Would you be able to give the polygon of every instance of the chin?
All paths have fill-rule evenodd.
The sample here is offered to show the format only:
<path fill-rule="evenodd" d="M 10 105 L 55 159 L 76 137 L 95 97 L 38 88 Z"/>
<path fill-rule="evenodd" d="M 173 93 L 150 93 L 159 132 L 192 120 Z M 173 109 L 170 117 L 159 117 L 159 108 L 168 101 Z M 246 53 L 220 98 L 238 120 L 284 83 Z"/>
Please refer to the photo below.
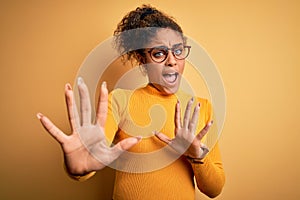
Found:
<path fill-rule="evenodd" d="M 161 82 L 159 84 L 157 80 L 156 83 L 152 82 L 151 82 L 153 85 L 161 94 L 166 95 L 170 95 L 175 94 L 178 90 L 180 85 L 180 81 L 178 79 L 177 82 L 172 84 L 169 84 L 163 81 L 159 81 Z"/>
<path fill-rule="evenodd" d="M 171 88 L 169 87 L 162 87 L 162 90 L 161 90 L 164 94 L 169 95 L 174 94 L 178 91 L 179 87 L 180 86 L 176 86 L 172 87 Z"/>

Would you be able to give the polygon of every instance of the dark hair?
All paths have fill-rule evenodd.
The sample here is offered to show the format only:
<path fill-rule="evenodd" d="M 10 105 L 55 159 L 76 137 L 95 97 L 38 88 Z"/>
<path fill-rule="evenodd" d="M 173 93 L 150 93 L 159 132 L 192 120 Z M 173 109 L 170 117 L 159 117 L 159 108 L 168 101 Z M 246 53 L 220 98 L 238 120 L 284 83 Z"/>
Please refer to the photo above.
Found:
<path fill-rule="evenodd" d="M 176 23 L 174 18 L 164 13 L 149 5 L 143 5 L 137 8 L 126 15 L 117 26 L 116 30 L 114 31 L 115 41 L 115 45 L 120 54 L 123 55 L 123 54 L 127 55 L 127 61 L 134 57 L 139 63 L 140 61 L 138 55 L 144 56 L 144 51 L 142 48 L 149 43 L 152 38 L 156 36 L 156 32 L 161 28 L 168 28 L 173 30 L 179 32 L 185 42 L 185 39 L 181 27 Z"/>

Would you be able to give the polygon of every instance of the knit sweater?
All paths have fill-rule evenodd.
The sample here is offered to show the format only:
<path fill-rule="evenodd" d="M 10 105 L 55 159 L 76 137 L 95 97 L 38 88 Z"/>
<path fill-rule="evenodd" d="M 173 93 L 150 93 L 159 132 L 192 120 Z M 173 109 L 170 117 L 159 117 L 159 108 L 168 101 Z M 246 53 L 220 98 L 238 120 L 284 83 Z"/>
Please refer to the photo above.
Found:
<path fill-rule="evenodd" d="M 194 177 L 200 191 L 210 197 L 215 197 L 221 192 L 225 178 L 220 155 L 218 144 L 214 145 L 207 156 L 203 159 L 203 163 L 191 163 L 183 156 L 172 153 L 168 146 L 153 135 L 153 131 L 158 131 L 163 133 L 169 137 L 174 138 L 175 123 L 174 125 L 175 106 L 178 100 L 181 105 L 181 114 L 183 115 L 187 103 L 191 96 L 181 92 L 171 95 L 163 95 L 155 88 L 150 84 L 145 87 L 132 91 L 117 89 L 110 93 L 109 98 L 109 102 L 108 113 L 105 131 L 108 141 L 115 144 L 125 138 L 139 135 L 143 138 L 139 143 L 134 146 L 126 153 L 131 155 L 122 160 L 115 162 L 116 174 L 113 197 L 114 200 L 154 200 L 158 199 L 169 200 L 191 200 L 195 199 L 195 192 Z M 199 118 L 196 134 L 212 119 L 211 105 L 206 99 L 196 98 L 194 105 L 199 102 L 201 103 Z M 140 156 L 133 162 L 130 156 Z"/>

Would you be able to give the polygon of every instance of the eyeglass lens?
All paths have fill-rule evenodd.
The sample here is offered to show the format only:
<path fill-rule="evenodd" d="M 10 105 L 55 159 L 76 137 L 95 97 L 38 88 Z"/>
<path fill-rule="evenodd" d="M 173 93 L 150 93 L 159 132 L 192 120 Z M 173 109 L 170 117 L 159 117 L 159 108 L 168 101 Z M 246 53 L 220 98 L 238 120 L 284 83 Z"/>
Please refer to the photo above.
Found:
<path fill-rule="evenodd" d="M 176 58 L 180 60 L 185 59 L 188 55 L 190 50 L 190 46 L 179 45 L 172 48 L 162 47 L 156 47 L 152 49 L 149 51 L 152 59 L 156 62 L 163 62 L 167 57 L 169 52 L 168 50 L 170 49 L 172 53 L 175 57 Z"/>

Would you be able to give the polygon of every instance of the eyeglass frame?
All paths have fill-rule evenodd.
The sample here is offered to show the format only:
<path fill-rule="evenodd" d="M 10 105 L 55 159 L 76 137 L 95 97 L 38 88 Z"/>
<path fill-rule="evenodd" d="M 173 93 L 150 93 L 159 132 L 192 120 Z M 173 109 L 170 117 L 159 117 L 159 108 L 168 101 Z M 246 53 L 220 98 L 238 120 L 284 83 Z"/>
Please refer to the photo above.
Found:
<path fill-rule="evenodd" d="M 167 58 L 169 54 L 169 51 L 170 49 L 174 57 L 178 60 L 183 60 L 188 57 L 188 56 L 190 52 L 191 46 L 187 45 L 183 45 L 183 48 L 187 48 L 188 50 L 188 51 L 187 55 L 183 58 L 178 58 L 174 53 L 174 51 L 176 47 L 171 47 L 171 48 L 164 46 L 162 46 L 150 48 L 151 49 L 147 51 L 150 55 L 151 60 L 152 60 L 157 63 L 161 63 L 165 61 Z M 158 49 L 156 48 L 161 48 L 165 50 L 167 52 L 165 57 L 162 61 L 158 62 L 153 59 L 152 56 L 151 52 L 155 49 Z"/>

